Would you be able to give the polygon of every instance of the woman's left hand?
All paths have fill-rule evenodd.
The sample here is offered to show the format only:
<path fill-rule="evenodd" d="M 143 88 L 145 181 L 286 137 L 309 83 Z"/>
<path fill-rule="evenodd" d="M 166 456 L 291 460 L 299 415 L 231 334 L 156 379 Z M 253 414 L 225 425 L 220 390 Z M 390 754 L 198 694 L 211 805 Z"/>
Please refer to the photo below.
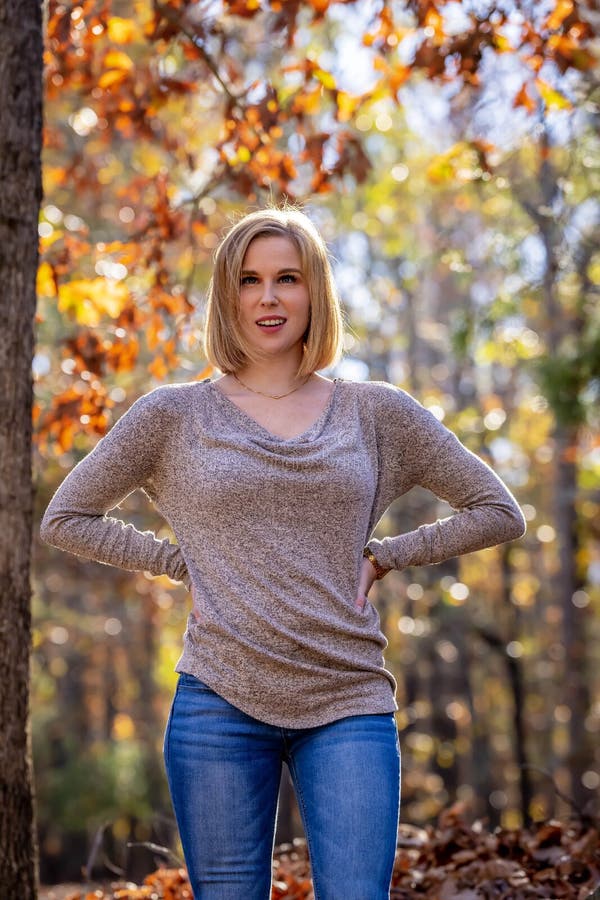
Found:
<path fill-rule="evenodd" d="M 368 599 L 368 593 L 373 583 L 376 579 L 376 574 L 375 569 L 371 563 L 367 558 L 363 558 L 360 574 L 356 600 L 355 601 L 355 607 L 359 612 L 363 611 Z"/>

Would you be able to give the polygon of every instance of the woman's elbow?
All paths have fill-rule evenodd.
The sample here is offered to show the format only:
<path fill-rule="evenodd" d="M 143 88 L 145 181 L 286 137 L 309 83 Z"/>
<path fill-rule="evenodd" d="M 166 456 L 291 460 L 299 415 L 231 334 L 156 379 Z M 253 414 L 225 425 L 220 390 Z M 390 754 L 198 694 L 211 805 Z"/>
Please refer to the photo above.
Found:
<path fill-rule="evenodd" d="M 45 543 L 52 545 L 55 539 L 55 530 L 52 518 L 48 513 L 45 513 L 39 526 L 39 535 L 41 540 Z"/>
<path fill-rule="evenodd" d="M 527 528 L 526 520 L 520 508 L 515 503 L 514 508 L 512 505 L 507 518 L 506 524 L 508 535 L 505 539 L 509 541 L 519 539 L 525 535 Z"/>
<path fill-rule="evenodd" d="M 61 534 L 65 531 L 61 526 L 64 522 L 64 516 L 54 512 L 46 510 L 42 518 L 39 528 L 39 536 L 43 542 L 52 546 L 60 548 L 63 543 L 61 539 Z"/>

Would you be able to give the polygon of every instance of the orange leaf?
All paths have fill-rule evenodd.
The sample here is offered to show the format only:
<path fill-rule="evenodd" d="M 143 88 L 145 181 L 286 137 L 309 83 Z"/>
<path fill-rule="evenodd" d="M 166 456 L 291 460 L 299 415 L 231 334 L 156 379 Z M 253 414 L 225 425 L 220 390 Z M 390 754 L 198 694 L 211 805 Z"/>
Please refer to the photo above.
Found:
<path fill-rule="evenodd" d="M 132 60 L 128 55 L 121 51 L 117 50 L 109 50 L 106 54 L 103 61 L 104 67 L 107 69 L 117 69 L 127 71 L 131 71 L 135 65 Z"/>
<path fill-rule="evenodd" d="M 322 16 L 327 10 L 330 4 L 331 0 L 309 0 L 310 4 L 318 15 Z"/>
<path fill-rule="evenodd" d="M 444 43 L 445 36 L 443 28 L 443 19 L 439 12 L 432 6 L 431 6 L 427 12 L 424 23 L 427 28 L 433 29 L 433 41 L 438 46 Z"/>
<path fill-rule="evenodd" d="M 555 30 L 559 29 L 566 18 L 572 13 L 574 5 L 572 0 L 559 0 L 556 4 L 555 8 L 548 18 L 545 23 L 545 27 L 551 30 Z"/>
<path fill-rule="evenodd" d="M 536 109 L 536 103 L 530 96 L 527 91 L 527 84 L 523 84 L 520 90 L 517 94 L 513 102 L 513 107 L 524 106 L 530 114 L 532 112 Z"/>
<path fill-rule="evenodd" d="M 128 75 L 126 71 L 113 69 L 105 72 L 98 78 L 98 86 L 103 89 L 116 86 L 127 80 Z"/>
<path fill-rule="evenodd" d="M 158 379 L 162 379 L 166 377 L 169 371 L 162 357 L 156 357 L 148 367 L 149 371 Z"/>

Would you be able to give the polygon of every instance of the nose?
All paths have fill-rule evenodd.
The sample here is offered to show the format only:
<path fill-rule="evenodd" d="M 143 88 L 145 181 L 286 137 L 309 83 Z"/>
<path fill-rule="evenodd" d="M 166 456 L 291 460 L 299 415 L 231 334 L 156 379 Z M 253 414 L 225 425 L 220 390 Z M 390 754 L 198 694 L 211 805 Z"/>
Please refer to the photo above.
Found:
<path fill-rule="evenodd" d="M 277 304 L 278 300 L 275 296 L 274 292 L 275 288 L 272 282 L 265 280 L 261 300 L 261 304 L 272 306 Z"/>

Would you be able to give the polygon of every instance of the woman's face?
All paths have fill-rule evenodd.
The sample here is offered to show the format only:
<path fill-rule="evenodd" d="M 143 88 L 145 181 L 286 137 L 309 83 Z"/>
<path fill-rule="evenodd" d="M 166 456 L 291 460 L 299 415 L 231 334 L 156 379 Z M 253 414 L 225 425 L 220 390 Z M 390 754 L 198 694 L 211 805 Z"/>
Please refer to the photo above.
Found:
<path fill-rule="evenodd" d="M 265 236 L 256 238 L 250 243 L 243 261 L 240 288 L 240 316 L 243 333 L 252 345 L 274 355 L 302 349 L 302 338 L 309 324 L 310 304 L 307 286 L 301 270 L 301 262 L 298 250 L 291 240 L 282 236 Z M 259 324 L 271 320 L 274 324 Z"/>

